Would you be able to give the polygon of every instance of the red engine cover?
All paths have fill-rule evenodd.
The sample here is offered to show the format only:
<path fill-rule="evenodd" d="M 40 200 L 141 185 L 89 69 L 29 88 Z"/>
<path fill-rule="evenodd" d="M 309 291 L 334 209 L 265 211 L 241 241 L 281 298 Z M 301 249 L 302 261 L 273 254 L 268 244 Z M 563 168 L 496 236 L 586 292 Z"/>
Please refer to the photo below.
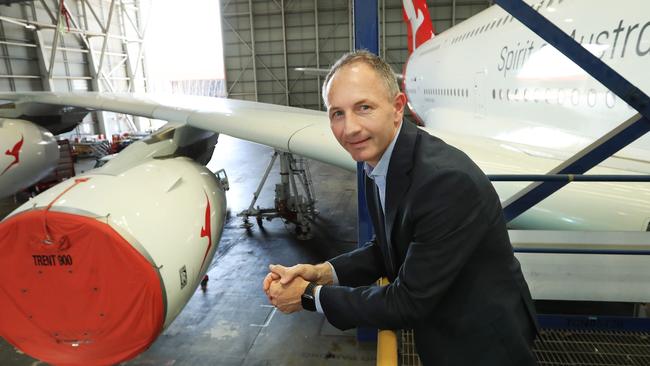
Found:
<path fill-rule="evenodd" d="M 108 225 L 90 217 L 42 210 L 22 212 L 0 224 L 0 322 L 0 335 L 16 347 L 31 356 L 55 365 L 102 365 L 113 364 L 132 358 L 150 346 L 162 330 L 165 315 L 160 280 L 153 265 Z"/>

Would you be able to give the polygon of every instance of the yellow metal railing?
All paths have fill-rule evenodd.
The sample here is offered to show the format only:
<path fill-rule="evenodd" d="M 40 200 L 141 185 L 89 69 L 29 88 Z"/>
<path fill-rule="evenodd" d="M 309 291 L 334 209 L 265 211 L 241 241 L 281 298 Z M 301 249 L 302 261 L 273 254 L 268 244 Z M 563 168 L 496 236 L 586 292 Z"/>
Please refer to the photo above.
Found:
<path fill-rule="evenodd" d="M 377 351 L 377 366 L 398 366 L 398 354 L 397 349 L 398 349 L 396 332 L 392 330 L 378 330 Z M 385 286 L 390 282 L 385 278 L 379 280 L 379 286 Z"/>

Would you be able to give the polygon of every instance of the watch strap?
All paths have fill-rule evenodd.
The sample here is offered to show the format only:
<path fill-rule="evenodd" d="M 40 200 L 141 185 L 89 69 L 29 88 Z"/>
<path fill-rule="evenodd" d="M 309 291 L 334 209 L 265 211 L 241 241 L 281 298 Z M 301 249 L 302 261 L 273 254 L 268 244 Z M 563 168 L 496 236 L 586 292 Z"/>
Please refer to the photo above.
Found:
<path fill-rule="evenodd" d="M 309 282 L 303 293 L 301 297 L 301 304 L 304 309 L 310 311 L 316 311 L 315 292 L 316 284 L 312 282 Z"/>

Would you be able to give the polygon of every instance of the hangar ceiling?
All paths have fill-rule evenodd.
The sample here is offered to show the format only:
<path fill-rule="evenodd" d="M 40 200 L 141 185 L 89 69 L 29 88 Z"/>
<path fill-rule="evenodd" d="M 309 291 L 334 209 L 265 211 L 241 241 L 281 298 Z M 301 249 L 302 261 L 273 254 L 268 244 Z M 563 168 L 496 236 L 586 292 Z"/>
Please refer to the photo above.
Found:
<path fill-rule="evenodd" d="M 108 91 L 112 92 L 145 91 L 145 74 L 142 48 L 145 29 L 139 0 L 65 0 L 62 5 L 62 0 L 40 0 L 36 1 L 2 1 L 0 8 L 0 91 Z M 88 133 L 97 133 L 93 122 L 99 122 L 99 132 L 107 134 L 106 125 L 120 126 L 117 130 L 137 130 L 136 121 L 130 116 L 97 112 L 96 121 L 89 120 L 80 127 Z"/>
<path fill-rule="evenodd" d="M 327 68 L 342 54 L 351 50 L 353 46 L 351 22 L 351 0 L 221 0 L 221 8 L 227 95 L 232 98 L 314 109 L 323 109 L 320 93 L 321 77 L 294 70 L 300 67 Z M 393 67 L 396 72 L 401 72 L 407 56 L 406 27 L 402 21 L 402 2 L 398 0 L 378 0 L 380 53 Z M 441 32 L 490 6 L 492 1 L 464 0 L 428 0 L 428 4 L 436 32 Z"/>

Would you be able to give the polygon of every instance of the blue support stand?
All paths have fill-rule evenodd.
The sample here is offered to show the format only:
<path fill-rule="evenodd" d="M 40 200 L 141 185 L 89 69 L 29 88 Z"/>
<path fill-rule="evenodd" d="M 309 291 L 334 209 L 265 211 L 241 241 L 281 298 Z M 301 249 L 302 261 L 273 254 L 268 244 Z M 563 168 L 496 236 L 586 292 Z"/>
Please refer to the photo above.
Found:
<path fill-rule="evenodd" d="M 557 49 L 628 104 L 639 112 L 640 118 L 628 121 L 599 140 L 597 145 L 591 147 L 552 173 L 559 174 L 580 174 L 587 171 L 629 144 L 650 131 L 650 98 L 642 91 L 624 78 L 604 62 L 584 48 L 575 40 L 523 1 L 519 0 L 495 0 L 496 3 L 552 46 Z M 564 186 L 567 182 L 544 182 L 531 185 L 504 204 L 504 214 L 508 222 L 512 220 Z"/>
<path fill-rule="evenodd" d="M 376 54 L 378 54 L 379 46 L 378 21 L 378 7 L 377 0 L 353 0 L 354 37 L 354 41 L 355 50 L 364 49 Z M 364 185 L 364 172 L 362 163 L 357 163 L 358 218 L 358 245 L 361 246 L 372 238 L 373 233 L 373 229 L 367 209 Z M 360 341 L 373 341 L 377 339 L 377 329 L 359 328 L 357 332 L 357 339 Z"/>

